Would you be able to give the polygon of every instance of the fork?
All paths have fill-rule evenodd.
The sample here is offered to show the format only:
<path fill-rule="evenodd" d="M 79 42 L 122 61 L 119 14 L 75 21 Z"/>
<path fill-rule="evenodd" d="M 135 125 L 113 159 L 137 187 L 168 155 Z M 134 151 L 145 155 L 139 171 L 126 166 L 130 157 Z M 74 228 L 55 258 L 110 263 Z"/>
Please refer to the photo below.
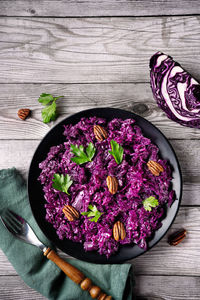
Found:
<path fill-rule="evenodd" d="M 17 238 L 29 244 L 36 246 L 43 251 L 44 256 L 45 256 L 56 264 L 70 279 L 80 286 L 83 290 L 87 290 L 90 294 L 91 297 L 100 300 L 110 300 L 113 298 L 107 295 L 102 291 L 101 291 L 100 287 L 96 286 L 92 283 L 91 279 L 87 278 L 82 272 L 75 267 L 68 263 L 58 256 L 55 251 L 44 245 L 38 238 L 28 223 L 20 216 L 10 210 L 5 209 L 0 217 L 0 218 L 4 225 L 8 230 L 11 233 Z"/>

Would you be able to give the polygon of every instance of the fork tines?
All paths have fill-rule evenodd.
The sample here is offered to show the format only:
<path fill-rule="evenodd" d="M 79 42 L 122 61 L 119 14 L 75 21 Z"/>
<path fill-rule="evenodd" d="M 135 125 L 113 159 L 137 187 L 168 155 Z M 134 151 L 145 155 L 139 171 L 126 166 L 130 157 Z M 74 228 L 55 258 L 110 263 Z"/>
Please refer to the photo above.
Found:
<path fill-rule="evenodd" d="M 16 234 L 20 233 L 20 232 L 22 228 L 23 223 L 23 219 L 19 217 L 19 216 L 9 209 L 5 209 L 2 214 L 1 217 L 1 219 L 6 228 L 11 232 Z"/>

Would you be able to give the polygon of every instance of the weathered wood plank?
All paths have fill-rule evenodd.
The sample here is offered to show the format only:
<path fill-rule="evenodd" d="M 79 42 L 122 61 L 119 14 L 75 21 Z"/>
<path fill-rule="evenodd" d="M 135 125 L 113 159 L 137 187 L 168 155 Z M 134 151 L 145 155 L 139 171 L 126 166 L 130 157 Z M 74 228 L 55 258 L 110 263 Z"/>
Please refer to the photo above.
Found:
<path fill-rule="evenodd" d="M 168 277 L 164 276 L 135 276 L 136 283 L 134 289 L 134 294 L 137 300 L 178 300 L 182 299 L 189 300 L 199 300 L 200 286 L 200 277 L 178 276 L 172 276 Z M 1 286 L 0 284 L 0 293 L 3 300 L 19 299 L 28 300 L 45 300 L 46 298 L 42 296 L 38 293 L 27 286 L 24 283 L 18 276 L 4 276 L 6 277 L 0 277 Z"/>
<path fill-rule="evenodd" d="M 5 18 L 0 19 L 0 82 L 9 83 L 17 82 L 84 83 L 112 82 L 121 84 L 81 84 L 37 85 L 31 84 L 9 85 L 5 84 L 0 87 L 0 139 L 6 140 L 0 142 L 0 169 L 15 165 L 26 177 L 29 163 L 38 142 L 32 140 L 22 141 L 22 139 L 40 139 L 54 124 L 46 125 L 41 122 L 40 112 L 41 108 L 37 103 L 38 95 L 45 90 L 54 94 L 65 94 L 65 98 L 57 104 L 60 114 L 57 122 L 69 115 L 85 108 L 108 106 L 132 110 L 152 121 L 171 139 L 199 139 L 199 131 L 182 127 L 167 119 L 154 101 L 148 84 L 140 83 L 149 81 L 148 59 L 157 49 L 167 51 L 195 76 L 199 79 L 199 25 L 200 17 L 158 17 L 151 18 L 53 19 L 27 18 L 19 19 Z M 189 207 L 182 207 L 170 232 L 184 226 L 188 231 L 187 239 L 177 247 L 168 246 L 166 237 L 153 249 L 146 254 L 132 261 L 136 272 L 136 290 L 137 299 L 164 299 L 171 300 L 186 299 L 195 300 L 199 299 L 200 285 L 199 253 L 200 230 L 200 207 L 190 207 L 190 205 L 199 205 L 199 193 L 200 193 L 198 160 L 200 141 L 183 141 L 173 140 L 172 144 L 177 152 L 183 171 L 184 181 L 184 191 L 182 204 Z M 0 4 L 0 15 L 11 16 L 87 16 L 151 15 L 200 13 L 199 1 L 184 1 L 179 5 L 171 0 L 150 1 L 146 10 L 146 1 L 79 1 L 15 1 L 2 0 Z M 45 299 L 22 282 L 16 273 L 0 250 L 0 299 Z M 32 117 L 25 122 L 20 121 L 16 115 L 17 109 L 27 105 L 33 110 Z M 5 139 L 16 139 L 16 141 L 9 141 Z"/>
<path fill-rule="evenodd" d="M 148 1 L 148 9 L 145 0 L 124 0 L 120 1 L 112 0 L 107 1 L 95 0 L 74 1 L 74 0 L 63 1 L 55 0 L 56 1 L 48 0 L 44 1 L 36 0 L 32 1 L 22 0 L 1 0 L 0 7 L 0 14 L 3 16 L 53 16 L 57 17 L 59 16 L 63 17 L 82 16 L 139 16 L 162 15 L 177 15 L 200 14 L 199 1 L 195 0 L 190 1 L 186 0 L 182 0 L 179 5 L 176 1 L 170 0 Z"/>
<path fill-rule="evenodd" d="M 200 288 L 200 277 L 168 276 L 156 276 L 150 275 L 152 276 L 136 276 L 136 285 L 134 291 L 137 300 L 178 300 L 182 299 L 195 300 L 199 300 Z"/>
<path fill-rule="evenodd" d="M 200 139 L 200 130 L 184 127 L 168 119 L 163 111 L 157 105 L 153 97 L 149 83 L 125 83 L 123 84 L 0 84 L 0 139 L 39 139 L 43 137 L 52 126 L 71 114 L 75 113 L 82 110 L 97 107 L 112 107 L 124 109 L 134 112 L 146 118 L 155 125 L 170 139 Z M 60 114 L 56 122 L 49 124 L 42 123 L 41 118 L 41 111 L 42 107 L 37 100 L 39 96 L 42 92 L 51 93 L 54 95 L 64 95 L 65 97 L 57 101 L 58 109 Z M 18 108 L 29 107 L 32 111 L 32 116 L 25 122 L 21 121 L 17 115 Z"/>
<path fill-rule="evenodd" d="M 182 205 L 200 205 L 199 197 L 200 191 L 200 184 L 199 186 L 200 178 L 199 162 L 200 144 L 200 140 L 194 140 L 190 141 L 186 140 L 175 140 L 171 141 L 179 160 L 181 167 L 183 175 L 184 183 L 184 190 L 183 194 Z M 39 141 L 25 140 L 27 141 L 18 140 L 14 141 L 6 140 L 2 140 L 0 143 L 0 169 L 5 168 L 13 167 L 14 166 L 21 171 L 26 179 L 30 162 L 33 155 L 34 151 L 39 143 Z"/>
<path fill-rule="evenodd" d="M 26 285 L 19 276 L 3 276 L 5 277 L 0 276 L 0 299 L 5 300 L 23 299 L 24 300 L 43 300 L 47 299 L 37 292 Z"/>
<path fill-rule="evenodd" d="M 181 207 L 176 219 L 169 232 L 155 247 L 145 254 L 137 258 L 130 261 L 134 266 L 135 274 L 140 275 L 166 275 L 200 276 L 200 268 L 198 267 L 200 264 L 199 248 L 200 238 L 200 207 Z M 177 247 L 169 246 L 167 242 L 167 238 L 170 233 L 179 229 L 184 228 L 188 231 L 187 236 Z M 4 254 L 0 250 L 0 275 L 16 275 L 16 272 L 7 260 Z M 68 257 L 62 253 L 62 257 L 64 258 Z"/>
<path fill-rule="evenodd" d="M 1 67 L 0 78 L 1 83 L 27 82 L 44 83 L 68 83 L 123 82 L 149 82 L 149 58 L 155 51 L 160 50 L 166 52 L 171 55 L 196 77 L 200 78 L 199 72 L 200 66 L 200 39 L 198 38 L 200 33 L 200 16 L 190 16 L 186 17 L 114 18 L 19 18 L 0 18 L 0 63 Z"/>

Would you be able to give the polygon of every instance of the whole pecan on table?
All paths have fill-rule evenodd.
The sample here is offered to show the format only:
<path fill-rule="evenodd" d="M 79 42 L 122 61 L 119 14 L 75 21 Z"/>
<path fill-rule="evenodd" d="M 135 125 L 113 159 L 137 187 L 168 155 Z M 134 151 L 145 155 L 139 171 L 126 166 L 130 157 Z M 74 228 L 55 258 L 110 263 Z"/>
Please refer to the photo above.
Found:
<path fill-rule="evenodd" d="M 63 209 L 63 213 L 64 213 L 66 217 L 70 222 L 73 221 L 77 220 L 79 217 L 79 213 L 74 207 L 69 205 L 65 205 Z"/>
<path fill-rule="evenodd" d="M 28 116 L 30 113 L 30 109 L 25 108 L 23 109 L 19 109 L 18 112 L 18 116 L 21 120 L 25 120 Z"/>
<path fill-rule="evenodd" d="M 181 229 L 171 234 L 168 238 L 168 243 L 173 246 L 175 246 L 179 244 L 186 236 L 187 231 L 185 229 Z"/>

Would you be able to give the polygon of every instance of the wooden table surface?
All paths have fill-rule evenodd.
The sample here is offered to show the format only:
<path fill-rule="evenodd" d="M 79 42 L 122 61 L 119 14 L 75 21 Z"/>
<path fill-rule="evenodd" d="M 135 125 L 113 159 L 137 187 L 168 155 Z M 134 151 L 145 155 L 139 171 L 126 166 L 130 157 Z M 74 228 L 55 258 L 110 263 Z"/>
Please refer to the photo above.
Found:
<path fill-rule="evenodd" d="M 183 227 L 188 231 L 187 237 L 178 247 L 170 247 L 167 243 L 167 235 L 149 252 L 133 260 L 136 277 L 135 293 L 138 299 L 155 300 L 170 299 L 200 299 L 200 166 L 199 162 L 200 148 L 200 131 L 183 127 L 168 119 L 162 111 L 158 108 L 150 90 L 148 61 L 151 55 L 158 50 L 162 51 L 172 56 L 198 79 L 200 79 L 200 9 L 199 0 L 186 1 L 162 0 L 153 1 L 127 0 L 116 1 L 112 0 L 63 1 L 53 0 L 40 1 L 12 0 L 0 0 L 0 149 L 0 168 L 17 167 L 26 178 L 29 164 L 35 149 L 42 138 L 54 125 L 67 116 L 84 109 L 105 106 L 125 109 L 137 113 L 146 118 L 158 127 L 171 142 L 177 154 L 183 172 L 184 188 L 181 207 L 170 232 Z M 44 298 L 24 284 L 4 255 L 0 250 L 0 299 L 28 299 L 38 300 Z M 41 105 L 36 101 L 42 92 L 66 96 L 58 104 L 59 116 L 55 123 L 45 124 L 41 122 Z M 24 122 L 17 117 L 17 110 L 24 107 L 31 108 L 32 116 Z"/>

